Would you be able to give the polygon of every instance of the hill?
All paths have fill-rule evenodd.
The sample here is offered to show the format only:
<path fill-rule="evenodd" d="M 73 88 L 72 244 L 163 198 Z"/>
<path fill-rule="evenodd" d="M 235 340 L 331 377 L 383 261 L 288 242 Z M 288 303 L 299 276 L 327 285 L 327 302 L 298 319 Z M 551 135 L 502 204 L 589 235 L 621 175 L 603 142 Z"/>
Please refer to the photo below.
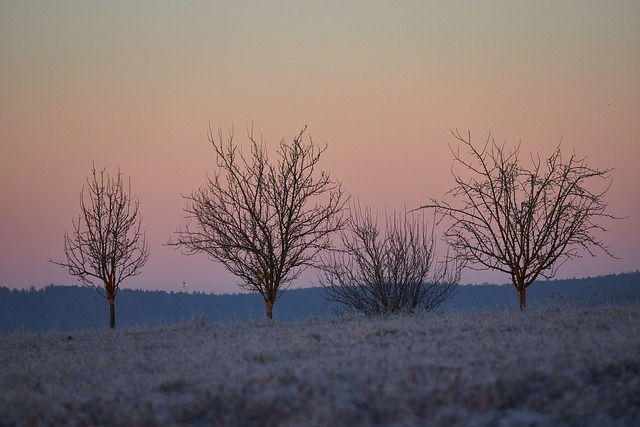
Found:
<path fill-rule="evenodd" d="M 121 289 L 116 300 L 117 326 L 126 328 L 165 325 L 192 321 L 195 317 L 219 323 L 257 321 L 264 318 L 264 303 L 259 295 L 242 293 L 225 295 Z M 88 287 L 51 285 L 39 290 L 11 290 L 0 286 L 0 332 L 27 331 L 71 330 L 106 328 L 108 321 L 108 303 L 94 290 Z M 640 301 L 640 272 L 635 272 L 581 279 L 542 281 L 532 285 L 528 292 L 528 303 L 530 308 L 555 306 L 591 306 L 606 303 Z M 484 285 L 459 286 L 453 298 L 441 306 L 440 311 L 518 310 L 517 296 L 511 285 Z M 323 318 L 333 315 L 332 307 L 324 300 L 320 287 L 287 290 L 274 306 L 274 318 L 281 322 L 299 321 L 311 317 Z"/>

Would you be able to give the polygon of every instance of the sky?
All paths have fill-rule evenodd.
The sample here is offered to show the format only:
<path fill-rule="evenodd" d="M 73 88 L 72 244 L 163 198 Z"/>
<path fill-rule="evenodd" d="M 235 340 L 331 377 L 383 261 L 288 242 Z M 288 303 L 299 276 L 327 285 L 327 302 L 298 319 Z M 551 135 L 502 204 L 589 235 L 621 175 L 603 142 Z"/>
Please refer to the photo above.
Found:
<path fill-rule="evenodd" d="M 450 129 L 470 131 L 474 140 L 484 141 L 490 133 L 499 143 L 520 144 L 522 152 L 548 156 L 562 139 L 562 148 L 587 158 L 589 166 L 615 169 L 607 199 L 611 213 L 625 219 L 603 223 L 609 231 L 601 236 L 619 260 L 602 254 L 565 263 L 556 278 L 585 277 L 640 269 L 640 176 L 637 171 L 640 145 L 640 1 L 400 1 L 133 1 L 92 2 L 82 1 L 0 1 L 0 286 L 19 289 L 57 284 L 78 284 L 76 279 L 47 259 L 64 260 L 63 237 L 79 214 L 79 195 L 92 164 L 131 177 L 132 191 L 137 195 L 152 256 L 140 275 L 122 283 L 127 288 L 224 293 L 239 292 L 238 280 L 204 255 L 185 256 L 179 250 L 164 245 L 185 221 L 186 195 L 202 186 L 216 165 L 206 130 L 235 126 L 238 142 L 245 143 L 245 129 L 251 125 L 273 148 L 282 138 L 291 139 L 306 125 L 314 141 L 329 145 L 319 165 L 362 203 L 382 212 L 417 207 L 432 197 L 442 199 L 453 184 Z M 505 275 L 464 270 L 462 283 L 507 282 Z M 312 286 L 315 274 L 303 275 L 293 287 Z"/>

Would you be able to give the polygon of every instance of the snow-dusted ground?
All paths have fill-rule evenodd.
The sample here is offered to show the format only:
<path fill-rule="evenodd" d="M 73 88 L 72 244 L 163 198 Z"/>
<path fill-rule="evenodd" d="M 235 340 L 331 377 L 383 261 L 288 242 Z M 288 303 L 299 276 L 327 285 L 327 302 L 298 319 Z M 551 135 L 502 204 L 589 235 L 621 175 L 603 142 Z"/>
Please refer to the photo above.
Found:
<path fill-rule="evenodd" d="M 194 425 L 265 426 L 364 425 L 587 426 L 640 425 L 640 304 L 631 305 L 530 311 L 526 313 L 500 312 L 430 314 L 386 319 L 344 318 L 287 323 L 214 324 L 197 321 L 185 325 L 141 330 L 94 331 L 73 333 L 13 334 L 0 336 L 0 425 Z"/>

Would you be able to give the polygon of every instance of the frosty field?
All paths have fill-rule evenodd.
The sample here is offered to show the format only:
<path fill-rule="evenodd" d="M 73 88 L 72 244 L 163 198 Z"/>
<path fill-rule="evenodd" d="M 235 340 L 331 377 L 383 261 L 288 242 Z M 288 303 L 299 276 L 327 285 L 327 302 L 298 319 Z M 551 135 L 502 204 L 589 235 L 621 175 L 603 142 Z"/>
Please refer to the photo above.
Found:
<path fill-rule="evenodd" d="M 377 425 L 572 426 L 640 425 L 640 304 L 584 308 L 532 310 L 527 313 L 497 312 L 429 314 L 381 319 L 351 318 L 315 319 L 294 323 L 255 323 L 213 324 L 199 319 L 184 325 L 158 328 L 0 335 L 0 425 L 122 425 L 319 426 L 330 425 L 361 426 Z"/>

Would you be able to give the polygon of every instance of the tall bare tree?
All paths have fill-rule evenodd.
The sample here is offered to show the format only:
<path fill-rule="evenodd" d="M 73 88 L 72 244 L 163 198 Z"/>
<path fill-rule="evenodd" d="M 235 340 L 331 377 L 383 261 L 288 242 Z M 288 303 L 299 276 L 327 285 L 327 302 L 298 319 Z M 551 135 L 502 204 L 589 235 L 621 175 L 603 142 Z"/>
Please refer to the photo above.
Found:
<path fill-rule="evenodd" d="M 91 178 L 87 178 L 87 185 L 81 190 L 80 205 L 81 212 L 77 221 L 73 221 L 73 234 L 65 233 L 64 240 L 65 262 L 49 261 L 68 270 L 70 275 L 76 276 L 81 282 L 96 289 L 101 296 L 109 301 L 110 308 L 110 328 L 115 328 L 115 300 L 121 282 L 126 278 L 138 275 L 149 257 L 149 246 L 145 240 L 145 236 L 141 228 L 142 218 L 139 212 L 139 200 L 131 194 L 130 179 L 127 192 L 119 169 L 116 178 L 111 178 L 104 169 L 98 172 L 93 164 Z"/>
<path fill-rule="evenodd" d="M 194 228 L 189 221 L 184 229 L 178 230 L 177 241 L 168 243 L 185 248 L 187 254 L 205 253 L 243 281 L 239 287 L 260 293 L 264 300 L 267 318 L 272 319 L 273 305 L 282 292 L 308 267 L 314 265 L 319 252 L 331 246 L 330 235 L 344 226 L 345 221 L 341 215 L 347 200 L 340 183 L 332 180 L 329 174 L 317 170 L 318 164 L 328 145 L 319 146 L 309 137 L 307 142 L 303 137 L 306 127 L 290 142 L 280 141 L 276 162 L 269 159 L 265 141 L 254 139 L 252 128 L 248 132 L 249 154 L 245 155 L 234 140 L 233 127 L 225 139 L 222 130 L 218 131 L 217 140 L 209 127 L 208 138 L 217 157 L 217 170 L 204 187 L 186 197 L 188 204 L 186 211 L 195 223 Z"/>
<path fill-rule="evenodd" d="M 470 132 L 465 137 L 456 130 L 453 135 L 464 151 L 451 148 L 454 158 L 454 166 L 459 166 L 468 175 L 451 170 L 456 184 L 448 193 L 457 204 L 433 200 L 422 208 L 433 208 L 449 221 L 445 237 L 465 263 L 475 270 L 493 269 L 508 274 L 518 293 L 521 311 L 526 309 L 526 289 L 539 277 L 552 278 L 563 263 L 580 256 L 584 250 L 594 257 L 596 247 L 612 257 L 610 250 L 595 234 L 605 230 L 598 220 L 615 219 L 608 211 L 604 197 L 610 186 L 610 169 L 599 169 L 588 166 L 584 159 L 573 153 L 567 158 L 562 158 L 560 144 L 545 161 L 531 155 L 531 168 L 525 168 L 520 158 L 520 144 L 510 150 L 498 144 L 489 136 L 483 146 L 477 148 L 472 142 Z M 593 189 L 593 181 L 602 183 L 599 190 Z"/>
<path fill-rule="evenodd" d="M 382 315 L 396 313 L 409 313 L 419 309 L 432 310 L 451 297 L 460 277 L 460 267 L 449 260 L 437 261 L 433 228 L 428 226 L 424 218 L 414 214 L 386 214 L 383 232 L 379 229 L 377 216 L 373 216 L 370 209 L 354 205 L 351 210 L 349 226 L 341 232 L 342 247 L 340 251 L 333 251 L 323 256 L 324 265 L 320 277 L 325 296 L 328 300 L 339 304 L 339 310 L 362 312 L 367 315 Z"/>

